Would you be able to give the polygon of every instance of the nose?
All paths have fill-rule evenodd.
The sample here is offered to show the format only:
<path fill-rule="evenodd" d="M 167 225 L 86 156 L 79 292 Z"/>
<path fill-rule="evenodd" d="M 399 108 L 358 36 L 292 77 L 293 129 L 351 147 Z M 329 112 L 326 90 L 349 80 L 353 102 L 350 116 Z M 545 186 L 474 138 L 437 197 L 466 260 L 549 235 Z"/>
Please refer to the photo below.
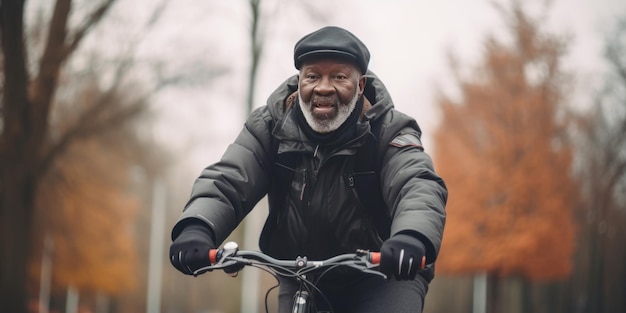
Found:
<path fill-rule="evenodd" d="M 314 91 L 316 93 L 322 95 L 327 95 L 331 94 L 335 92 L 335 89 L 330 78 L 328 77 L 322 77 L 319 81 L 319 83 L 315 86 Z"/>

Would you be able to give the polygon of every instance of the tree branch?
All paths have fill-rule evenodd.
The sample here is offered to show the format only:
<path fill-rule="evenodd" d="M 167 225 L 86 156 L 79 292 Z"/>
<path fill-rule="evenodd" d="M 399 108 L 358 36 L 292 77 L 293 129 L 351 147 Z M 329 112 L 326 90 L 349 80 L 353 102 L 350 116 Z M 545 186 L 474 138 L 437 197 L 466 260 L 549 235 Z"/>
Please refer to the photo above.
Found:
<path fill-rule="evenodd" d="M 151 94 L 149 93 L 133 102 L 118 108 L 112 111 L 111 105 L 119 102 L 116 100 L 119 90 L 114 87 L 97 99 L 81 117 L 79 121 L 62 134 L 59 140 L 52 144 L 45 154 L 45 156 L 39 167 L 39 172 L 44 172 L 48 170 L 56 158 L 63 153 L 75 142 L 81 139 L 86 139 L 97 135 L 107 131 L 116 129 L 121 125 L 131 120 L 143 111 L 146 107 L 147 99 Z"/>
<path fill-rule="evenodd" d="M 72 37 L 67 44 L 66 53 L 68 55 L 75 51 L 82 40 L 89 31 L 96 25 L 97 25 L 116 1 L 117 0 L 108 0 L 103 3 L 89 15 L 77 29 Z"/>

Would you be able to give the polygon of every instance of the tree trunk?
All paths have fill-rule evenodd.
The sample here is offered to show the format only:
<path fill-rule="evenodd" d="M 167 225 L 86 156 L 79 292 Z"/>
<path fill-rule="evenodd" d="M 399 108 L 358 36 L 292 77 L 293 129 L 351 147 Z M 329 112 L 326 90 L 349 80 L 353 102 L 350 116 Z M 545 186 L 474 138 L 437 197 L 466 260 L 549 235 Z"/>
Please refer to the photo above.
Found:
<path fill-rule="evenodd" d="M 31 222 L 33 218 L 35 186 L 33 175 L 27 174 L 28 170 L 19 170 L 27 165 L 21 160 L 16 159 L 17 153 L 11 153 L 11 155 L 3 154 L 0 169 L 1 174 L 0 203 L 1 208 L 0 223 L 0 238 L 1 242 L 0 251 L 2 261 L 0 283 L 0 312 L 13 312 L 18 313 L 27 312 L 28 264 L 32 240 L 32 226 Z"/>
<path fill-rule="evenodd" d="M 499 291 L 501 287 L 500 278 L 494 273 L 492 272 L 487 274 L 487 308 L 486 313 L 496 313 L 500 311 L 500 295 Z"/>
<path fill-rule="evenodd" d="M 29 124 L 30 107 L 27 94 L 27 73 L 25 65 L 26 58 L 23 34 L 23 22 L 24 0 L 2 1 L 1 6 L 2 51 L 4 55 L 4 81 L 2 111 L 2 127 L 0 131 L 0 258 L 2 262 L 0 269 L 0 312 L 27 313 L 27 299 L 28 264 L 31 245 L 32 221 L 34 207 L 34 196 L 35 190 L 33 161 L 37 158 L 35 152 L 29 149 L 33 142 L 30 132 L 33 125 Z"/>
<path fill-rule="evenodd" d="M 598 312 L 600 313 L 604 312 L 603 304 L 604 272 L 604 239 L 599 226 L 599 216 L 592 222 L 590 237 L 591 239 L 589 243 L 591 245 L 590 260 L 590 265 L 589 269 L 590 275 L 588 286 L 589 303 L 588 309 L 592 312 Z"/>

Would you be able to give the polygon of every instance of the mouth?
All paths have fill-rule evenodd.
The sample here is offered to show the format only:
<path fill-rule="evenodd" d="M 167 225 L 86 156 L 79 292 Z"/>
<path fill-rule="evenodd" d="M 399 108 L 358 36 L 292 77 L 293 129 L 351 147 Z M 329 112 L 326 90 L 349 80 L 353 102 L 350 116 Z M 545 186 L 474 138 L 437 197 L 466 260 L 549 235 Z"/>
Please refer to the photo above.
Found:
<path fill-rule="evenodd" d="M 312 109 L 313 113 L 319 115 L 326 115 L 330 114 L 336 110 L 336 106 L 335 101 L 331 101 L 334 99 L 314 99 Z"/>
<path fill-rule="evenodd" d="M 322 114 L 324 115 L 329 114 L 335 110 L 335 108 L 334 104 L 327 103 L 321 104 L 318 103 L 313 106 L 313 113 L 318 114 Z"/>

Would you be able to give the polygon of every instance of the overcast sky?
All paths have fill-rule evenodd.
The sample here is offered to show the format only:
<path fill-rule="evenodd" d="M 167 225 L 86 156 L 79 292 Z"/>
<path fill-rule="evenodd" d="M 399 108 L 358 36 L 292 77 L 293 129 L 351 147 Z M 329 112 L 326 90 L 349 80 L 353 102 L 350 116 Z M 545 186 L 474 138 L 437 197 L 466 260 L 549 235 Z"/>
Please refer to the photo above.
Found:
<path fill-rule="evenodd" d="M 502 21 L 489 0 L 444 0 L 440 1 L 406 0 L 385 1 L 371 0 L 330 0 L 306 1 L 326 20 L 317 21 L 304 12 L 298 1 L 282 0 L 280 6 L 265 7 L 264 13 L 272 18 L 266 22 L 265 47 L 256 96 L 256 107 L 263 105 L 270 92 L 287 77 L 296 73 L 292 56 L 293 46 L 300 37 L 325 25 L 335 25 L 347 28 L 363 40 L 372 54 L 370 67 L 386 84 L 398 109 L 416 118 L 422 127 L 427 151 L 433 152 L 430 136 L 437 125 L 437 117 L 433 97 L 436 86 L 446 88 L 451 82 L 446 61 L 446 50 L 455 51 L 465 65 L 472 65 L 481 55 L 481 44 L 487 33 L 496 32 L 502 28 Z M 246 76 L 248 69 L 248 31 L 250 15 L 246 0 L 230 1 L 177 0 L 170 3 L 159 28 L 153 33 L 147 55 L 170 54 L 175 56 L 173 64 L 180 64 L 187 60 L 203 60 L 210 64 L 227 66 L 231 72 L 201 88 L 170 89 L 156 97 L 156 109 L 161 115 L 159 126 L 155 130 L 156 136 L 168 142 L 168 147 L 181 156 L 180 162 L 189 170 L 189 185 L 203 167 L 218 160 L 226 146 L 232 141 L 240 130 L 245 117 Z M 571 67 L 580 78 L 593 82 L 600 81 L 603 68 L 601 57 L 603 40 L 618 14 L 626 11 L 626 0 L 553 0 L 545 21 L 552 32 L 573 35 L 569 56 Z M 264 0 L 265 4 L 273 4 L 274 0 Z M 591 84 L 581 82 L 580 89 Z M 536 4 L 530 11 L 538 12 Z"/>

